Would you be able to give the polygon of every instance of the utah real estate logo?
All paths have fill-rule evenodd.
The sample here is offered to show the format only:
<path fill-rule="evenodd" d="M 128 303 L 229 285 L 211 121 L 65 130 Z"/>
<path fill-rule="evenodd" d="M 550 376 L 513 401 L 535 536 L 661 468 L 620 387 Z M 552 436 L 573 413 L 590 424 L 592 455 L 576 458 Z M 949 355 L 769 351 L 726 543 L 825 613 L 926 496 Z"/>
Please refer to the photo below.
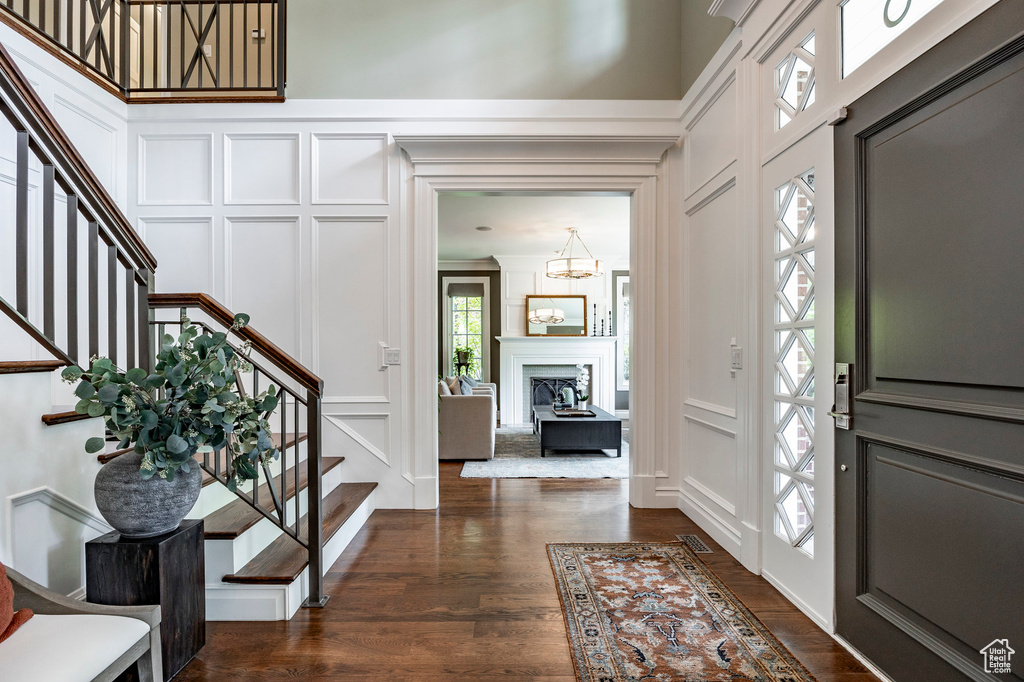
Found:
<path fill-rule="evenodd" d="M 996 639 L 981 649 L 980 652 L 984 658 L 984 672 L 992 674 L 1003 674 L 1011 672 L 1011 664 L 1010 660 L 1015 651 L 1009 647 L 1008 639 Z"/>

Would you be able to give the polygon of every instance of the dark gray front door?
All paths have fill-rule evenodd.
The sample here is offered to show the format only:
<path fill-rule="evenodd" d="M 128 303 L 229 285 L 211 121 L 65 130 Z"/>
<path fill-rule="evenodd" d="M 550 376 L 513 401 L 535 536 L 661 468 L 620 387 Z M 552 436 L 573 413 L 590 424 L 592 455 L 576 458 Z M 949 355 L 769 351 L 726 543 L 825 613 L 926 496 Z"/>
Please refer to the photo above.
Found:
<path fill-rule="evenodd" d="M 851 430 L 836 430 L 837 632 L 898 681 L 1024 679 L 1024 1 L 1004 0 L 850 106 L 848 119 L 836 127 L 836 361 L 853 365 Z M 1015 650 L 1009 674 L 990 675 L 980 650 L 990 644 Z"/>

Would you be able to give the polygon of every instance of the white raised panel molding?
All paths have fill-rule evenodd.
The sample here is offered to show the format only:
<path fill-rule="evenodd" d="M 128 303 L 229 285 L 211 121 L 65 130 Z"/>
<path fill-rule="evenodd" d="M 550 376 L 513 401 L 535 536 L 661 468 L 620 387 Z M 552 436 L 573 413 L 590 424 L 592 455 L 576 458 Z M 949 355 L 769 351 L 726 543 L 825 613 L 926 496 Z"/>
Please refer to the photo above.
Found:
<path fill-rule="evenodd" d="M 155 277 L 155 290 L 159 292 L 202 292 L 216 296 L 215 274 L 218 254 L 223 259 L 221 245 L 215 235 L 213 217 L 140 217 L 137 224 L 141 236 L 160 264 L 160 271 Z M 205 251 L 205 260 L 201 257 Z"/>
<path fill-rule="evenodd" d="M 300 133 L 226 133 L 224 137 L 224 203 L 228 205 L 291 205 L 300 203 L 301 184 L 300 169 Z"/>
<path fill-rule="evenodd" d="M 336 427 L 357 445 L 389 467 L 392 466 L 390 454 L 390 436 L 389 413 L 340 413 L 335 412 L 324 415 L 328 422 Z M 381 422 L 382 429 L 379 435 L 380 442 L 374 443 L 371 438 L 361 433 L 351 422 L 372 421 Z"/>
<path fill-rule="evenodd" d="M 388 134 L 322 133 L 312 133 L 311 138 L 311 183 L 313 204 L 360 205 L 386 205 L 390 203 L 390 186 L 388 154 L 389 140 Z"/>
<path fill-rule="evenodd" d="M 298 216 L 234 216 L 224 218 L 226 305 L 235 312 L 245 312 L 251 315 L 253 326 L 277 344 L 286 352 L 299 359 L 302 346 L 302 307 L 300 303 L 303 290 L 303 259 L 302 236 Z"/>
<path fill-rule="evenodd" d="M 181 133 L 147 133 L 138 136 L 138 204 L 143 206 L 154 205 L 208 206 L 213 204 L 213 134 Z"/>
<path fill-rule="evenodd" d="M 735 160 L 737 152 L 737 120 L 736 73 L 732 70 L 687 126 L 689 144 L 684 146 L 686 193 L 687 199 L 711 181 Z"/>
<path fill-rule="evenodd" d="M 502 336 L 497 339 L 500 344 L 501 397 L 500 408 L 504 423 L 515 425 L 525 425 L 529 423 L 529 416 L 523 413 L 524 388 L 523 383 L 523 369 L 525 365 L 592 365 L 592 403 L 609 412 L 614 412 L 615 386 L 615 337 L 560 337 L 556 338 L 536 337 L 512 337 Z"/>
<path fill-rule="evenodd" d="M 390 368 L 380 369 L 380 344 L 389 345 L 392 341 L 389 311 L 394 283 L 390 220 L 385 216 L 321 216 L 312 218 L 311 251 L 311 277 L 313 282 L 312 311 L 314 347 L 313 363 L 331 394 L 325 401 L 341 403 L 385 403 L 390 401 Z M 331 356 L 337 360 L 327 367 L 322 361 Z M 344 395 L 338 388 L 351 388 L 354 395 Z M 360 334 L 349 333 L 356 327 Z"/>

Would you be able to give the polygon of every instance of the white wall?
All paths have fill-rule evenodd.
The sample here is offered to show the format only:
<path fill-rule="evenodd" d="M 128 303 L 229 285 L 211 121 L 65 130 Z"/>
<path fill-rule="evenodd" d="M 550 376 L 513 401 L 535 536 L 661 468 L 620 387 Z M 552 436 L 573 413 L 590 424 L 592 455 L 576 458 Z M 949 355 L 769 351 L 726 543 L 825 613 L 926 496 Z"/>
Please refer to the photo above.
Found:
<path fill-rule="evenodd" d="M 546 276 L 545 264 L 548 258 L 494 255 L 501 268 L 502 296 L 501 336 L 524 336 L 526 332 L 526 317 L 525 296 L 530 295 L 583 295 L 587 296 L 588 336 L 593 335 L 594 319 L 594 305 L 597 304 L 597 331 L 601 334 L 601 320 L 605 321 L 606 332 L 608 324 L 608 313 L 612 307 L 612 270 L 629 270 L 628 254 L 620 254 L 610 259 L 599 254 L 605 265 L 605 276 L 578 280 L 553 279 Z"/>
<path fill-rule="evenodd" d="M 251 313 L 251 324 L 325 379 L 324 456 L 345 456 L 346 479 L 380 481 L 376 503 L 382 507 L 435 506 L 432 494 L 417 502 L 414 486 L 435 481 L 426 464 L 415 465 L 415 453 L 432 449 L 434 442 L 412 435 L 410 409 L 413 360 L 424 347 L 432 353 L 430 376 L 436 374 L 436 316 L 427 333 L 413 332 L 412 247 L 422 236 L 408 220 L 411 206 L 408 162 L 393 140 L 396 133 L 505 135 L 560 134 L 567 129 L 597 136 L 675 135 L 676 103 L 644 103 L 370 102 L 292 100 L 282 105 L 152 105 L 132 107 L 129 148 L 139 173 L 129 187 L 130 216 L 159 261 L 155 284 L 159 291 L 207 291 L 231 309 Z M 387 366 L 382 360 L 384 347 L 400 349 L 401 363 Z M 430 262 L 436 268 L 436 250 Z"/>

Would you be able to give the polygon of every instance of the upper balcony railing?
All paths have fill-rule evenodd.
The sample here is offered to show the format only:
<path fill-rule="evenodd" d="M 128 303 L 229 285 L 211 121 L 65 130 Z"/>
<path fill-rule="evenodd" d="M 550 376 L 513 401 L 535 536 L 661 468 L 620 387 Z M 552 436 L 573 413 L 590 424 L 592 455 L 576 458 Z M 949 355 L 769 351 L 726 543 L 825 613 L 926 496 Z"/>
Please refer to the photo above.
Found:
<path fill-rule="evenodd" d="M 1 19 L 129 102 L 284 98 L 286 0 L 0 0 Z"/>

